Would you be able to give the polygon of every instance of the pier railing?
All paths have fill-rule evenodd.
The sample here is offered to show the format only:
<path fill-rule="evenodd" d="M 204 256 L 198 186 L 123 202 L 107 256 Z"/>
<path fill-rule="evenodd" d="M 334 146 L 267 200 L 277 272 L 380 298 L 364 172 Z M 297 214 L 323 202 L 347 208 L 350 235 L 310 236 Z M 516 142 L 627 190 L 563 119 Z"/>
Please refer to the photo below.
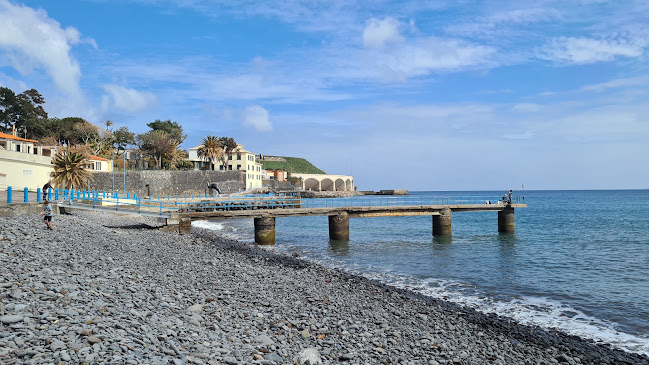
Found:
<path fill-rule="evenodd" d="M 358 196 L 348 197 L 299 199 L 290 195 L 278 194 L 247 194 L 211 195 L 205 194 L 191 195 L 183 194 L 161 196 L 163 195 L 142 197 L 132 193 L 122 193 L 116 192 L 57 189 L 48 189 L 44 195 L 40 188 L 32 190 L 26 188 L 14 191 L 10 186 L 7 190 L 7 203 L 11 204 L 17 202 L 40 202 L 44 199 L 59 202 L 60 206 L 82 206 L 88 208 L 121 211 L 156 213 L 161 216 L 176 212 L 185 212 L 189 211 L 200 212 L 223 210 L 227 211 L 235 210 L 278 209 L 305 208 L 366 207 L 381 206 L 414 206 L 484 204 L 503 204 L 502 197 L 481 195 L 435 196 L 420 197 L 414 196 Z M 511 202 L 516 204 L 525 203 L 524 196 L 514 196 Z"/>
<path fill-rule="evenodd" d="M 370 196 L 372 197 L 359 196 L 339 198 L 328 198 L 302 199 L 302 207 L 308 208 L 331 207 L 353 207 L 376 206 L 401 206 L 424 205 L 449 205 L 472 204 L 497 204 L 502 203 L 502 197 L 490 196 L 478 196 L 469 195 L 465 196 L 449 196 L 427 197 L 399 196 L 382 197 Z M 514 196 L 511 203 L 524 203 L 524 196 Z"/>

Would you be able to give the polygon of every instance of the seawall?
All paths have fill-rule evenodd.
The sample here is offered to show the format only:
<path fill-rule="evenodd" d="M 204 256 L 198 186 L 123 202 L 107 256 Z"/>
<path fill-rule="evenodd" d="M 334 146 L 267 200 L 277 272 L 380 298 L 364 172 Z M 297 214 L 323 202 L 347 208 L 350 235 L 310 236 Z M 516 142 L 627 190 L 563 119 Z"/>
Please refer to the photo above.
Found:
<path fill-rule="evenodd" d="M 216 183 L 224 194 L 234 193 L 245 189 L 245 171 L 206 171 L 200 170 L 188 171 L 146 170 L 144 171 L 126 171 L 126 191 L 135 193 L 140 196 L 157 195 L 196 194 L 205 194 L 209 183 Z M 90 183 L 90 190 L 111 191 L 113 182 L 113 172 L 94 172 L 94 178 Z M 124 191 L 124 172 L 115 171 L 115 190 Z"/>

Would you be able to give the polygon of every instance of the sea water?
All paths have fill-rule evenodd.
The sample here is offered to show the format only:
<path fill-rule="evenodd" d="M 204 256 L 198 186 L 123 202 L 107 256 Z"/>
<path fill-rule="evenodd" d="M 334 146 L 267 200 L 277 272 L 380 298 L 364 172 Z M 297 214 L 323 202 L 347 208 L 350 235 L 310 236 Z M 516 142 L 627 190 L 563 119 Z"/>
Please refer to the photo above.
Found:
<path fill-rule="evenodd" d="M 366 218 L 350 218 L 350 240 L 346 242 L 330 241 L 328 237 L 328 221 L 326 216 L 280 218 L 276 219 L 276 246 L 271 249 L 286 253 L 297 253 L 304 259 L 330 267 L 339 268 L 393 285 L 474 308 L 512 318 L 521 323 L 556 329 L 634 352 L 649 354 L 649 190 L 619 190 L 615 191 L 517 191 L 514 195 L 523 196 L 528 208 L 516 209 L 516 234 L 497 233 L 497 212 L 454 212 L 452 218 L 453 235 L 449 237 L 432 237 L 432 221 L 431 216 Z M 253 219 L 193 222 L 195 226 L 221 231 L 226 236 L 250 243 L 254 240 Z M 462 196 L 492 196 L 495 201 L 505 192 L 411 192 L 411 197 L 417 199 Z"/>

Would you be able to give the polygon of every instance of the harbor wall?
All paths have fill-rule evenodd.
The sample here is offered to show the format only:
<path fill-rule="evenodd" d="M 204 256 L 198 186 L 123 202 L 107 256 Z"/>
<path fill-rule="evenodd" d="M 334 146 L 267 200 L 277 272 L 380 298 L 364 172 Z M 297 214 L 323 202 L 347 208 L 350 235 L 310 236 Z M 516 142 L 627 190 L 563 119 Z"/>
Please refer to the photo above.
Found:
<path fill-rule="evenodd" d="M 155 170 L 146 170 L 142 171 L 126 171 L 126 192 L 135 193 L 140 196 L 172 195 L 181 194 L 206 194 L 208 190 L 208 184 L 216 183 L 223 194 L 234 193 L 245 189 L 245 171 L 207 171 L 203 170 L 183 171 Z M 112 191 L 113 172 L 95 172 L 93 180 L 89 184 L 89 190 Z M 115 171 L 115 190 L 122 192 L 124 183 L 124 173 Z"/>

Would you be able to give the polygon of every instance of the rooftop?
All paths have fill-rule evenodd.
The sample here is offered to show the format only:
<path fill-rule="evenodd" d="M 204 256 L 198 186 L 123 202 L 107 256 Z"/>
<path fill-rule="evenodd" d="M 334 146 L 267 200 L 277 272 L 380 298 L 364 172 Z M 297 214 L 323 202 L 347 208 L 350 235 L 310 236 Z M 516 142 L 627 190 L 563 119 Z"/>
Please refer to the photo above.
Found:
<path fill-rule="evenodd" d="M 36 140 L 32 140 L 23 138 L 0 132 L 0 139 L 9 139 L 26 142 L 38 143 L 38 141 Z"/>

